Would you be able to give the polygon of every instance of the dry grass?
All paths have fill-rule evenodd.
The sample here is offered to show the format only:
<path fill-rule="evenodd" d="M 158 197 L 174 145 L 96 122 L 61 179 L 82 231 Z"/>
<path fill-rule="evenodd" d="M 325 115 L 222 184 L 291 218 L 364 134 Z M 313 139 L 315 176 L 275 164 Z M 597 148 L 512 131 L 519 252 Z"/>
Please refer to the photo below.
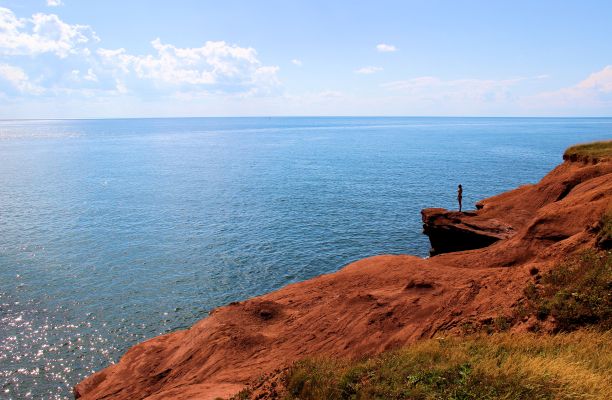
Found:
<path fill-rule="evenodd" d="M 298 362 L 289 371 L 286 377 L 287 399 L 316 400 L 353 399 L 612 399 L 612 333 L 584 330 L 551 336 L 532 334 L 517 334 L 503 333 L 487 336 L 422 341 L 396 352 L 391 352 L 359 362 L 351 363 L 327 359 L 309 359 Z"/>
<path fill-rule="evenodd" d="M 589 162 L 596 162 L 604 160 L 612 160 L 612 140 L 610 141 L 603 141 L 577 145 L 569 147 L 564 153 L 563 158 L 565 160 Z"/>

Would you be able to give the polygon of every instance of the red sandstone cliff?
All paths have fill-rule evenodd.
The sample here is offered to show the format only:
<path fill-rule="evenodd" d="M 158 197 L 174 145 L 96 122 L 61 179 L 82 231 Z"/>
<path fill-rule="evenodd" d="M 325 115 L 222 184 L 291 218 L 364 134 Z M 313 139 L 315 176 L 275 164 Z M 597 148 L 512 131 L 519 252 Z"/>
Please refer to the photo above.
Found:
<path fill-rule="evenodd" d="M 612 202 L 612 161 L 601 161 L 595 164 L 585 164 L 568 160 L 556 168 L 537 184 L 525 186 L 482 201 L 479 211 L 466 216 L 456 215 L 460 223 L 480 227 L 502 228 L 494 244 L 484 248 L 443 254 L 426 259 L 406 255 L 396 256 L 386 255 L 369 258 L 350 264 L 338 272 L 291 285 L 263 296 L 219 308 L 189 329 L 154 338 L 131 348 L 119 362 L 89 377 L 75 387 L 76 397 L 84 399 L 210 399 L 235 393 L 252 379 L 307 355 L 320 354 L 349 357 L 373 354 L 423 338 L 458 333 L 464 323 L 476 323 L 501 315 L 510 315 L 531 277 L 529 270 L 534 267 L 544 271 L 560 259 L 577 250 L 594 245 L 595 234 L 592 228 Z"/>

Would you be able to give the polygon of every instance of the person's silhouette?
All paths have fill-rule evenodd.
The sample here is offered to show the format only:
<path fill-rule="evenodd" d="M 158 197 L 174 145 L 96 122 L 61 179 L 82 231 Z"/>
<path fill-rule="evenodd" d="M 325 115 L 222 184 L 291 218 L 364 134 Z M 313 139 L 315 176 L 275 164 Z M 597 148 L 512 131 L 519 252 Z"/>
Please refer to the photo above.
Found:
<path fill-rule="evenodd" d="M 459 212 L 461 212 L 462 208 L 462 185 L 460 184 L 458 185 L 457 194 L 457 198 L 459 205 Z"/>

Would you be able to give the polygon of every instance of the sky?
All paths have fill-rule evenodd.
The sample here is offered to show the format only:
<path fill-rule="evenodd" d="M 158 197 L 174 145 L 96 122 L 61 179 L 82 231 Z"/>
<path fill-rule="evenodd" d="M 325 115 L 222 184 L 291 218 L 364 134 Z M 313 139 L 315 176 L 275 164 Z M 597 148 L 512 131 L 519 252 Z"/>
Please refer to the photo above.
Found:
<path fill-rule="evenodd" d="M 78 118 L 323 115 L 392 116 L 612 116 L 612 1 L 451 1 L 357 1 L 280 0 L 276 1 L 115 0 L 0 0 L 0 118 Z"/>

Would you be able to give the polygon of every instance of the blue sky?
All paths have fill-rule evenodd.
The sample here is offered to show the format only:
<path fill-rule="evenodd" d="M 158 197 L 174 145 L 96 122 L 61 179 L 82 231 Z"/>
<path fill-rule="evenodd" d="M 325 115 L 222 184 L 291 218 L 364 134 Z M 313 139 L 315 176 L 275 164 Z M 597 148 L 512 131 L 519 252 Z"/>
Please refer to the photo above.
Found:
<path fill-rule="evenodd" d="M 284 115 L 612 116 L 612 1 L 374 1 L 154 1 L 0 0 L 0 118 L 84 118 L 107 117 Z"/>

